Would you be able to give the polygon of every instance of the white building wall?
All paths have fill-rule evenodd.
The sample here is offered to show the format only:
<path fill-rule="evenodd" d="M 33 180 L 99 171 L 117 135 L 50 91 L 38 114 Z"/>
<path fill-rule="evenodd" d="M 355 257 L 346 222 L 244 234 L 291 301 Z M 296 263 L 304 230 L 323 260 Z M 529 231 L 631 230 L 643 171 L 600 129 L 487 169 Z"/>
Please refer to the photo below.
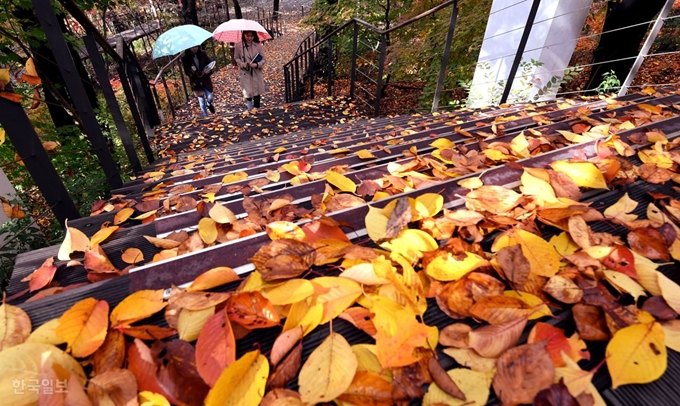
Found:
<path fill-rule="evenodd" d="M 528 62 L 532 59 L 543 63 L 542 67 L 532 65 L 524 79 L 518 75 L 523 74 L 521 66 L 514 81 L 509 101 L 532 101 L 540 88 L 548 91 L 537 100 L 552 100 L 559 86 L 559 81 L 549 89 L 544 88 L 553 77 L 561 79 L 568 65 L 593 0 L 543 0 L 540 4 L 523 56 L 522 60 Z M 490 14 L 468 101 L 471 108 L 498 103 L 509 74 L 532 4 L 534 0 L 494 0 Z M 525 83 L 532 83 L 531 88 Z"/>

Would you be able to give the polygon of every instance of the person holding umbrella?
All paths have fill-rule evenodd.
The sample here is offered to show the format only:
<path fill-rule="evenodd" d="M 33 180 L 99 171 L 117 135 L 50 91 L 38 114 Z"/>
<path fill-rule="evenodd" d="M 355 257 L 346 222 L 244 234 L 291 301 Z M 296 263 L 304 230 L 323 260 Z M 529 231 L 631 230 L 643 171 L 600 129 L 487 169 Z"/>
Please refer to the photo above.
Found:
<path fill-rule="evenodd" d="M 259 108 L 261 104 L 261 96 L 265 91 L 264 81 L 262 68 L 266 60 L 264 54 L 264 50 L 255 31 L 246 30 L 242 32 L 241 41 L 235 45 L 234 58 L 239 68 L 239 79 L 248 110 L 255 108 Z"/>
<path fill-rule="evenodd" d="M 213 85 L 211 79 L 211 71 L 213 64 L 205 52 L 198 46 L 194 46 L 185 51 L 182 57 L 182 63 L 185 73 L 189 78 L 190 82 L 190 86 L 194 94 L 198 99 L 200 108 L 204 117 L 207 117 L 209 108 L 211 113 L 215 113 L 215 109 L 213 105 Z"/>

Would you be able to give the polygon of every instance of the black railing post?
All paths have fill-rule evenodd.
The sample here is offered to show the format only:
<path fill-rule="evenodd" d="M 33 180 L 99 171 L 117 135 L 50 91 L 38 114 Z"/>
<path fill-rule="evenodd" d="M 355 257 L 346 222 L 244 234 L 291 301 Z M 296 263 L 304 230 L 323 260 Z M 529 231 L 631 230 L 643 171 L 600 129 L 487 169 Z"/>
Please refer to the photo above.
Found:
<path fill-rule="evenodd" d="M 512 65 L 500 102 L 501 105 L 507 102 L 510 92 L 524 52 L 540 4 L 540 0 L 533 0 L 532 6 L 528 15 L 527 21 Z"/>
<path fill-rule="evenodd" d="M 124 65 L 125 61 L 118 65 L 117 69 L 123 89 L 125 95 L 136 127 L 146 155 L 149 163 L 153 162 L 154 158 L 148 142 L 145 142 L 146 138 L 145 129 L 136 103 Z"/>
<path fill-rule="evenodd" d="M 380 104 L 382 95 L 383 77 L 384 69 L 384 65 L 386 57 L 386 39 L 384 34 L 381 34 L 380 45 L 380 53 L 378 69 L 378 76 L 376 85 L 376 89 L 374 111 L 376 118 L 380 113 Z"/>
<path fill-rule="evenodd" d="M 156 103 L 157 107 L 158 105 L 160 109 L 160 119 L 163 121 L 165 121 L 164 115 L 158 94 L 155 84 L 153 85 L 151 89 L 152 89 L 152 94 Z"/>
<path fill-rule="evenodd" d="M 285 87 L 284 85 L 285 98 L 285 102 L 288 103 L 290 102 L 290 78 L 289 69 L 288 65 L 284 65 L 284 79 Z"/>
<path fill-rule="evenodd" d="M 307 59 L 311 59 L 311 63 L 307 63 L 307 67 L 306 72 L 307 70 L 310 81 L 310 94 L 309 99 L 314 99 L 315 95 L 314 90 L 314 76 L 315 78 L 314 70 L 315 60 L 314 49 L 310 49 L 305 55 L 307 55 Z"/>
<path fill-rule="evenodd" d="M 121 110 L 110 83 L 110 79 L 108 75 L 107 70 L 95 40 L 91 27 L 86 27 L 87 34 L 84 39 L 89 58 L 94 68 L 96 75 L 117 130 L 127 156 L 134 172 L 137 173 L 142 170 L 141 165 L 133 144 L 132 139 L 124 120 Z"/>
<path fill-rule="evenodd" d="M 189 93 L 188 93 L 182 64 L 179 62 L 177 62 L 178 66 L 178 74 L 181 80 L 183 89 L 187 103 L 189 102 Z"/>
<path fill-rule="evenodd" d="M 351 73 L 350 88 L 350 98 L 355 98 L 356 73 L 357 68 L 358 46 L 358 36 L 359 28 L 358 23 L 354 20 L 353 27 L 353 31 L 352 54 Z"/>
<path fill-rule="evenodd" d="M 81 217 L 44 148 L 41 141 L 27 116 L 21 104 L 0 97 L 0 122 L 26 168 L 30 173 L 43 196 L 58 220 L 63 226 L 66 219 L 73 219 Z"/>
<path fill-rule="evenodd" d="M 295 101 L 299 101 L 300 99 L 300 76 L 299 71 L 300 73 L 299 64 L 299 59 L 297 56 L 295 59 L 295 74 L 294 72 L 295 79 L 294 84 L 295 82 Z"/>
<path fill-rule="evenodd" d="M 49 0 L 32 0 L 33 5 L 56 61 L 84 128 L 88 138 L 110 185 L 112 189 L 122 187 L 122 180 L 95 115 L 94 111 L 77 70 L 51 4 Z"/>
<path fill-rule="evenodd" d="M 141 83 L 134 70 L 128 57 L 128 52 L 123 46 L 123 61 L 119 68 L 119 73 L 121 80 L 125 78 L 129 86 L 125 91 L 130 91 L 129 97 L 126 92 L 126 98 L 128 98 L 128 102 L 133 101 L 130 105 L 133 112 L 133 119 L 136 112 L 137 114 L 135 120 L 139 120 L 136 124 L 139 130 L 139 136 L 149 163 L 153 163 L 155 159 L 149 143 L 148 137 L 153 134 L 153 130 L 148 124 L 148 119 L 144 110 L 148 108 L 144 92 L 140 90 Z M 132 109 L 133 105 L 136 109 Z"/>
<path fill-rule="evenodd" d="M 444 52 L 442 58 L 439 75 L 437 83 L 434 97 L 431 109 L 432 113 L 438 110 L 439 102 L 444 80 L 449 58 L 450 50 L 458 14 L 457 0 L 453 6 L 446 41 Z"/>
<path fill-rule="evenodd" d="M 172 99 L 171 93 L 164 77 L 162 74 L 161 79 L 166 95 L 170 111 L 174 121 L 175 117 L 176 119 L 176 115 Z"/>
<path fill-rule="evenodd" d="M 327 95 L 332 97 L 332 86 L 333 74 L 332 41 L 332 37 L 328 39 L 327 50 Z"/>

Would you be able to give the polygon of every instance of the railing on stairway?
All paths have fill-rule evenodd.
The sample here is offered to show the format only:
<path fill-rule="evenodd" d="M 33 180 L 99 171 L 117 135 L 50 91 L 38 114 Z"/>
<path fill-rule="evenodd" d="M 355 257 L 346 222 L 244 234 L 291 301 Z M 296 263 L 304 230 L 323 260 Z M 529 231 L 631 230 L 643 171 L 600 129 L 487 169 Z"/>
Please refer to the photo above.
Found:
<path fill-rule="evenodd" d="M 131 132 L 127 127 L 110 82 L 110 78 L 102 55 L 106 55 L 114 63 L 142 145 L 149 164 L 155 160 L 147 137 L 153 135 L 154 127 L 160 124 L 158 112 L 149 83 L 134 54 L 121 38 L 114 47 L 103 37 L 86 15 L 73 0 L 58 0 L 64 10 L 82 26 L 86 33 L 83 39 L 98 82 L 132 168 L 136 172 L 142 169 L 133 142 Z M 41 192 L 60 223 L 80 216 L 59 175 L 56 171 L 26 113 L 20 104 L 0 97 L 0 122 Z M 85 91 L 84 84 L 78 76 L 73 74 L 76 70 L 74 61 L 58 23 L 52 3 L 48 0 L 32 0 L 33 6 L 65 82 L 82 126 L 91 145 L 91 151 L 95 153 L 111 188 L 119 188 L 122 184 L 119 168 L 113 158 Z"/>
<path fill-rule="evenodd" d="M 390 33 L 399 30 L 453 5 L 450 25 L 455 28 L 458 6 L 458 0 L 449 0 L 411 19 L 386 30 L 382 30 L 367 22 L 357 18 L 353 18 L 333 30 L 309 45 L 303 42 L 293 59 L 284 66 L 285 94 L 286 102 L 300 101 L 304 98 L 311 99 L 315 98 L 315 85 L 317 80 L 326 82 L 327 95 L 332 96 L 337 57 L 336 49 L 339 36 L 347 30 L 352 30 L 352 46 L 350 75 L 350 97 L 358 99 L 371 107 L 374 111 L 375 116 L 380 115 L 384 78 L 384 72 L 387 49 L 387 39 Z M 441 69 L 445 70 L 453 29 L 450 29 L 447 38 L 447 47 Z M 359 66 L 368 67 L 367 71 L 362 70 Z M 320 69 L 322 74 L 315 73 Z"/>

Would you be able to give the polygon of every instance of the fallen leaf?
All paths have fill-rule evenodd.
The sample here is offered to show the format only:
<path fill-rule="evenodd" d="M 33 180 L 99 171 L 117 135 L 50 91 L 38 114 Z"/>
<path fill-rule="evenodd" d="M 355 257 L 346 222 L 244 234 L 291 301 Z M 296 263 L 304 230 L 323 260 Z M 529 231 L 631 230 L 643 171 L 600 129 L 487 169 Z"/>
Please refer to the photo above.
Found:
<path fill-rule="evenodd" d="M 90 246 L 89 238 L 83 233 L 76 228 L 68 227 L 66 222 L 66 235 L 59 249 L 57 257 L 59 260 L 66 261 L 70 260 L 70 254 L 74 252 L 86 252 Z"/>
<path fill-rule="evenodd" d="M 125 369 L 117 369 L 104 372 L 95 376 L 89 380 L 87 390 L 88 397 L 92 400 L 94 405 L 115 404 L 133 404 L 137 402 L 137 383 L 134 375 L 129 371 Z"/>
<path fill-rule="evenodd" d="M 499 357 L 497 364 L 497 371 L 493 380 L 493 389 L 504 405 L 514 406 L 533 402 L 534 398 L 540 391 L 549 387 L 553 382 L 555 371 L 552 360 L 546 351 L 544 343 L 522 345 L 508 350 Z"/>
<path fill-rule="evenodd" d="M 236 344 L 231 324 L 227 316 L 225 311 L 220 311 L 209 318 L 201 330 L 196 343 L 196 349 L 195 353 L 197 370 L 201 377 L 209 386 L 214 387 L 223 371 L 236 360 Z"/>
<path fill-rule="evenodd" d="M 299 376 L 300 393 L 303 401 L 308 404 L 333 400 L 342 394 L 350 387 L 357 368 L 357 360 L 352 349 L 343 336 L 337 333 L 331 333 L 311 354 L 300 371 Z"/>
<path fill-rule="evenodd" d="M 482 372 L 461 368 L 448 370 L 447 374 L 465 395 L 466 400 L 462 400 L 452 396 L 445 392 L 435 383 L 431 384 L 423 398 L 423 406 L 446 405 L 453 406 L 476 405 L 483 405 L 487 404 L 490 390 L 491 379 L 490 375 Z"/>
<path fill-rule="evenodd" d="M 21 344 L 27 340 L 31 334 L 32 326 L 31 321 L 27 313 L 19 307 L 4 303 L 0 305 L 0 353 L 8 348 Z"/>
<path fill-rule="evenodd" d="M 103 343 L 107 335 L 109 306 L 107 302 L 103 300 L 98 301 L 93 298 L 87 298 L 76 303 L 59 318 L 59 324 L 54 332 L 68 344 L 68 348 L 74 357 L 82 358 L 90 355 L 96 351 Z"/>
<path fill-rule="evenodd" d="M 252 351 L 247 353 L 227 367 L 221 374 L 210 391 L 205 399 L 205 406 L 230 405 L 244 405 L 259 404 L 264 396 L 266 382 L 269 374 L 269 364 L 266 358 L 257 351 Z"/>
<path fill-rule="evenodd" d="M 612 388 L 627 384 L 639 384 L 652 382 L 662 376 L 667 366 L 667 355 L 663 328 L 658 322 L 652 322 L 645 324 L 635 324 L 618 330 L 607 346 L 605 355 L 608 369 L 612 379 Z"/>

